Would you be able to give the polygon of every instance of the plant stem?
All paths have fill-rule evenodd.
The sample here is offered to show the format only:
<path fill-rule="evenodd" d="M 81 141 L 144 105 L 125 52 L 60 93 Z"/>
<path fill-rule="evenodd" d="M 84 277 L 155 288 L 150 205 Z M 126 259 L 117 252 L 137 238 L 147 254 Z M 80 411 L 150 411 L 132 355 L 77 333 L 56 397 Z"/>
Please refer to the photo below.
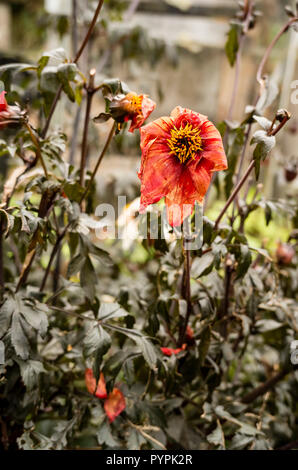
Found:
<path fill-rule="evenodd" d="M 100 12 L 104 2 L 104 0 L 99 0 L 98 4 L 86 35 L 78 52 L 77 53 L 73 62 L 77 63 L 85 48 L 90 38 L 97 21 Z"/>
<path fill-rule="evenodd" d="M 47 170 L 46 165 L 42 156 L 39 140 L 37 136 L 35 135 L 34 131 L 31 126 L 30 123 L 25 122 L 25 126 L 29 132 L 31 139 L 36 148 L 36 153 L 37 159 L 39 159 L 43 168 L 45 175 L 46 179 L 48 179 L 48 174 Z"/>
<path fill-rule="evenodd" d="M 178 343 L 178 347 L 181 347 L 183 345 L 188 324 L 189 320 L 192 310 L 191 299 L 190 276 L 190 250 L 186 247 L 185 237 L 183 240 L 185 261 L 184 268 L 184 273 L 182 286 L 183 292 L 182 291 L 183 296 L 187 303 L 187 309 L 185 319 L 180 330 L 179 340 Z"/>
<path fill-rule="evenodd" d="M 242 187 L 249 176 L 255 165 L 255 161 L 253 160 L 252 160 L 249 166 L 244 174 L 241 179 L 236 186 L 224 206 L 220 213 L 215 222 L 215 231 L 218 227 L 219 223 L 229 207 L 239 192 Z M 283 119 L 281 123 L 275 128 L 269 132 L 268 131 L 268 135 L 273 136 L 274 136 L 283 128 L 286 123 L 290 118 L 290 116 L 288 113 Z"/>
<path fill-rule="evenodd" d="M 272 388 L 287 375 L 290 371 L 290 369 L 286 368 L 280 371 L 261 385 L 243 397 L 241 401 L 245 404 L 249 404 L 255 400 L 260 396 L 264 395 L 266 392 Z"/>
<path fill-rule="evenodd" d="M 91 22 L 85 37 L 73 61 L 76 64 L 81 56 L 90 38 L 97 21 L 100 12 L 104 2 L 104 0 L 99 0 L 98 4 Z M 61 84 L 57 91 L 56 95 L 54 99 L 47 119 L 44 127 L 41 133 L 41 138 L 45 138 L 49 128 L 51 120 L 61 95 L 62 90 L 62 86 Z"/>
<path fill-rule="evenodd" d="M 94 82 L 96 71 L 95 69 L 91 69 L 89 73 L 89 82 L 87 88 L 87 99 L 85 117 L 83 133 L 82 146 L 81 151 L 80 174 L 80 185 L 83 186 L 84 184 L 84 174 L 85 170 L 88 144 L 88 131 L 92 101 L 93 96 L 94 92 Z"/>
<path fill-rule="evenodd" d="M 57 238 L 51 254 L 50 257 L 44 276 L 39 290 L 41 292 L 43 291 L 49 274 L 51 266 L 59 249 L 60 243 L 66 234 L 69 226 L 69 223 L 60 234 Z"/>
<path fill-rule="evenodd" d="M 294 17 L 296 18 L 291 18 L 282 28 L 279 32 L 274 38 L 268 47 L 259 66 L 257 73 L 257 80 L 261 87 L 263 87 L 263 71 L 265 66 L 272 51 L 272 50 L 281 37 L 289 28 L 293 23 L 298 21 L 298 17 Z"/>
<path fill-rule="evenodd" d="M 255 101 L 255 106 L 256 106 L 262 91 L 264 85 L 263 80 L 263 70 L 274 47 L 283 34 L 287 31 L 291 24 L 292 24 L 298 20 L 297 16 L 288 21 L 274 38 L 266 50 L 264 55 L 258 68 L 256 78 L 261 87 L 257 97 Z M 250 122 L 245 136 L 245 140 L 241 156 L 236 178 L 236 185 L 239 183 L 245 156 L 250 134 L 252 128 L 252 124 Z M 234 204 L 233 209 L 232 222 L 234 219 L 235 203 Z M 236 203 L 237 196 L 235 200 Z"/>
<path fill-rule="evenodd" d="M 81 204 L 87 195 L 91 187 L 99 167 L 104 156 L 109 146 L 115 131 L 116 127 L 116 123 L 113 123 L 113 126 L 112 126 L 109 134 L 103 149 L 101 153 L 98 158 L 97 162 L 89 180 L 86 188 L 81 198 L 80 203 Z"/>

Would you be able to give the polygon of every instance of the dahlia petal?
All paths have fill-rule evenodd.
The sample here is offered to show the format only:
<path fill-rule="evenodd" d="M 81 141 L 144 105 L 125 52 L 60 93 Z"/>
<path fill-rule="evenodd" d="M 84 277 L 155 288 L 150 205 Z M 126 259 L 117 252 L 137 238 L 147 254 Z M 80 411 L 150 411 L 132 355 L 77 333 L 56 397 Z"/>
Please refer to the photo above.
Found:
<path fill-rule="evenodd" d="M 110 422 L 113 422 L 118 415 L 126 408 L 126 403 L 125 398 L 121 391 L 117 388 L 114 388 L 112 392 L 109 395 L 107 399 L 104 404 L 104 408 Z"/>
<path fill-rule="evenodd" d="M 195 202 L 202 203 L 211 181 L 211 171 L 214 165 L 203 158 L 198 161 L 191 161 L 184 169 L 180 176 L 179 182 L 167 196 L 166 195 L 165 201 L 167 208 L 167 213 L 169 224 L 174 227 L 181 225 L 186 217 L 192 214 Z"/>
<path fill-rule="evenodd" d="M 165 140 L 170 137 L 170 131 L 173 125 L 173 120 L 169 117 L 162 117 L 144 126 L 140 129 L 141 141 L 141 150 L 145 149 L 148 144 L 152 141 L 156 140 L 157 138 Z"/>
<path fill-rule="evenodd" d="M 200 127 L 203 146 L 202 156 L 209 161 L 213 162 L 214 166 L 212 171 L 218 171 L 227 169 L 228 165 L 226 156 L 222 141 L 221 136 L 217 128 L 209 121 L 207 121 Z"/>
<path fill-rule="evenodd" d="M 131 125 L 129 131 L 130 132 L 132 132 L 137 128 L 141 127 L 142 125 L 153 111 L 157 104 L 146 95 L 140 95 L 142 98 L 142 110 L 141 114 L 135 114 L 132 118 Z"/>
<path fill-rule="evenodd" d="M 87 368 L 85 372 L 85 381 L 87 389 L 92 395 L 94 395 L 99 398 L 105 398 L 107 397 L 107 393 L 106 386 L 103 373 L 101 371 L 97 387 L 96 386 L 96 380 L 93 374 L 93 372 L 91 368 Z"/>
<path fill-rule="evenodd" d="M 176 120 L 182 117 L 190 116 L 191 118 L 197 117 L 202 123 L 209 119 L 207 117 L 207 116 L 201 114 L 193 111 L 187 108 L 184 108 L 180 106 L 176 106 L 172 111 L 170 115 L 174 120 Z"/>
<path fill-rule="evenodd" d="M 156 203 L 175 187 L 176 187 L 179 181 L 179 177 L 183 169 L 178 160 L 168 153 L 168 148 L 157 140 L 154 140 L 148 145 L 143 153 L 142 165 L 139 174 L 141 181 L 141 198 L 140 211 L 143 212 L 148 205 Z"/>

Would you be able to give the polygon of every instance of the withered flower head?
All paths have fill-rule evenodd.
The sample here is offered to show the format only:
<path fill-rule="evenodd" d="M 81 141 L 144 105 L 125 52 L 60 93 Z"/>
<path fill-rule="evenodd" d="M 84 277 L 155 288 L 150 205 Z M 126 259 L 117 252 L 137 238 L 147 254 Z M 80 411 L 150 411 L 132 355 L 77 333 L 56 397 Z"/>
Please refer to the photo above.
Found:
<path fill-rule="evenodd" d="M 145 121 L 156 107 L 156 103 L 146 95 L 142 94 L 138 95 L 137 93 L 126 90 L 121 82 L 118 89 L 115 92 L 111 91 L 111 87 L 107 86 L 103 88 L 103 95 L 106 101 L 106 113 L 100 113 L 97 117 L 93 118 L 95 122 L 100 123 L 112 118 L 118 123 L 118 132 L 125 122 L 132 121 L 129 130 L 131 133 L 136 129 L 141 127 Z"/>
<path fill-rule="evenodd" d="M 21 109 L 18 105 L 12 106 L 8 105 L 8 104 L 5 97 L 6 91 L 2 91 L 0 94 L 0 129 L 6 127 L 10 125 L 18 124 L 23 120 L 26 113 L 26 112 L 21 110 Z"/>

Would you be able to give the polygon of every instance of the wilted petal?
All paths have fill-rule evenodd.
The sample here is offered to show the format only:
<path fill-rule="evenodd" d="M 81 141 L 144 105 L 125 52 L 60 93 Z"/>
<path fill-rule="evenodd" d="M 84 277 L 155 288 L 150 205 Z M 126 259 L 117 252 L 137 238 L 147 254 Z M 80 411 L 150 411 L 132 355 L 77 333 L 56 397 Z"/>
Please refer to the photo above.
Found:
<path fill-rule="evenodd" d="M 142 98 L 142 103 L 141 112 L 132 114 L 131 125 L 129 131 L 132 132 L 136 129 L 141 127 L 142 125 L 147 119 L 151 113 L 152 113 L 156 106 L 156 103 L 152 100 L 146 95 L 140 95 L 141 100 Z"/>
<path fill-rule="evenodd" d="M 114 388 L 113 390 L 105 401 L 104 406 L 105 411 L 108 417 L 110 422 L 113 422 L 118 415 L 125 409 L 126 405 L 125 397 L 122 393 L 118 388 Z"/>
<path fill-rule="evenodd" d="M 85 372 L 85 381 L 87 389 L 92 395 L 94 395 L 99 398 L 105 398 L 107 397 L 107 393 L 106 386 L 103 373 L 101 371 L 100 376 L 96 389 L 96 380 L 93 374 L 93 372 L 91 368 L 87 368 Z"/>

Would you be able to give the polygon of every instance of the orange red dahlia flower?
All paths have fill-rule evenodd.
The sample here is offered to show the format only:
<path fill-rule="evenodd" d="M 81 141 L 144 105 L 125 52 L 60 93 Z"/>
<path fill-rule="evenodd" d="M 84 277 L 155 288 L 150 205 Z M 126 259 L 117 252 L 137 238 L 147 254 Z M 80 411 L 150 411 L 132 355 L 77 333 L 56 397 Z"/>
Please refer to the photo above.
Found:
<path fill-rule="evenodd" d="M 210 183 L 213 172 L 227 169 L 227 161 L 220 133 L 207 117 L 191 110 L 179 106 L 174 109 L 169 117 L 162 117 L 140 128 L 142 157 L 139 175 L 141 182 L 141 194 L 140 213 L 144 212 L 147 206 L 155 203 L 165 196 L 168 220 L 171 226 L 181 225 L 184 219 L 192 213 L 195 202 L 202 203 Z"/>

